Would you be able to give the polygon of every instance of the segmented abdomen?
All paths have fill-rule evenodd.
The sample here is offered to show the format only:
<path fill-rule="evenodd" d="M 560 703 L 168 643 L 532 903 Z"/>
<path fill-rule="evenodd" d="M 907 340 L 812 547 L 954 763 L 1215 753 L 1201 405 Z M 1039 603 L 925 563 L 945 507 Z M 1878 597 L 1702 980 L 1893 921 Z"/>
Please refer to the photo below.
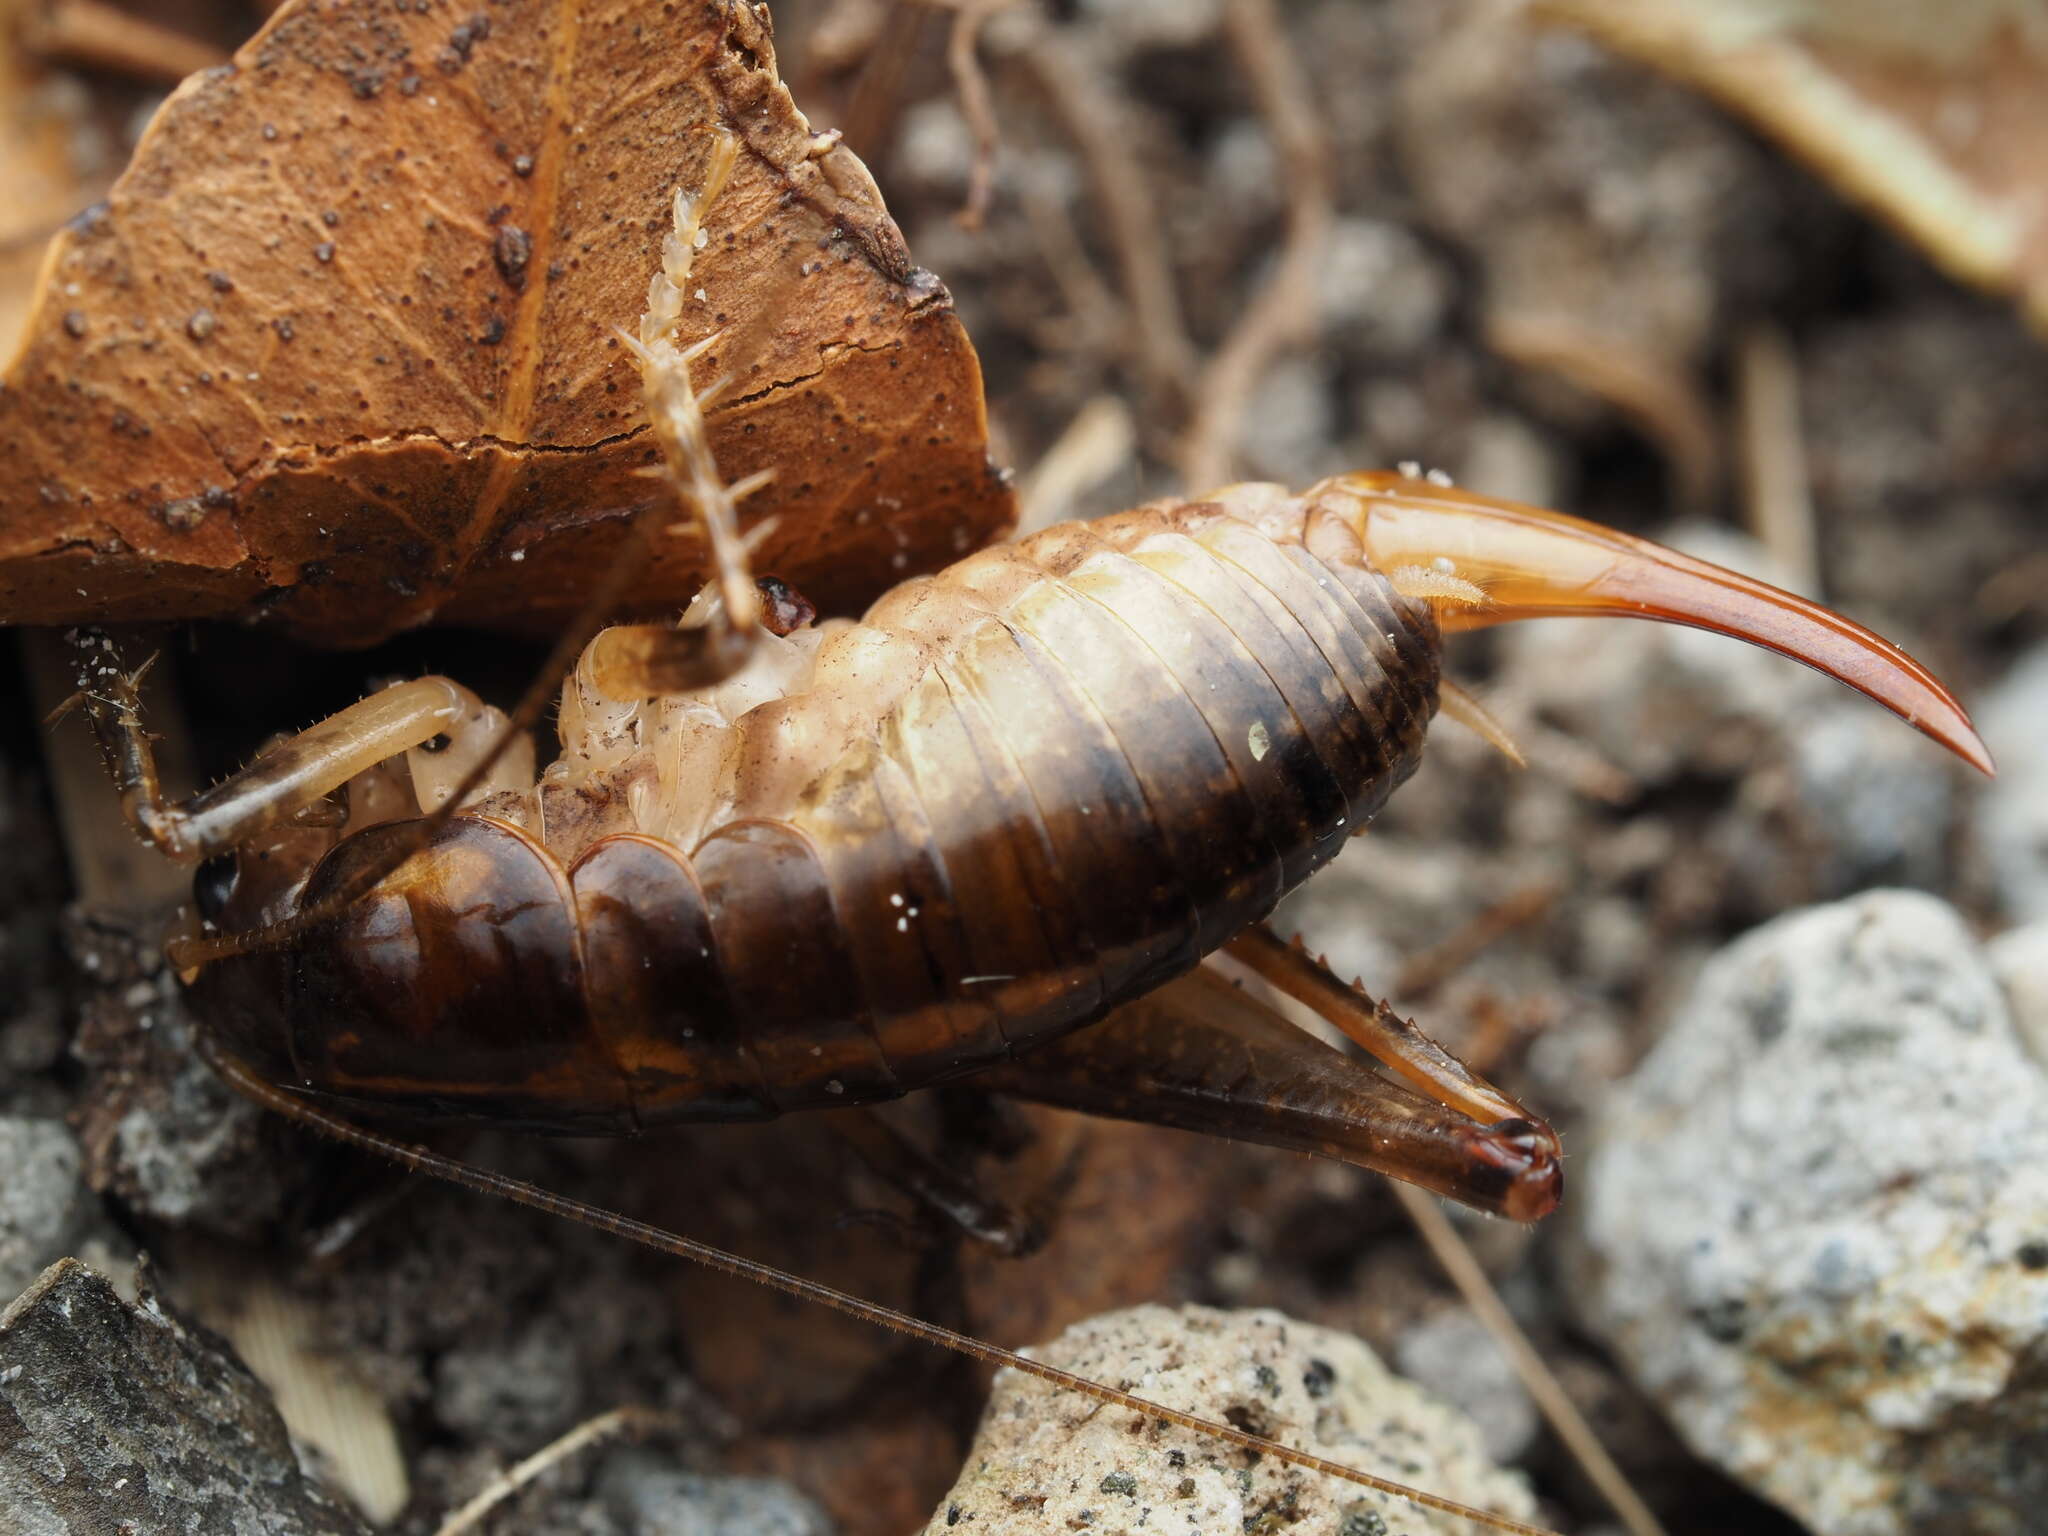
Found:
<path fill-rule="evenodd" d="M 600 837 L 566 868 L 521 829 L 474 816 L 451 821 L 435 848 L 300 947 L 286 974 L 294 1077 L 337 1095 L 601 1130 L 887 1098 L 1071 1030 L 1197 963 L 1335 853 L 1413 769 L 1437 695 L 1437 630 L 1425 604 L 1399 597 L 1310 506 L 1248 519 L 1199 502 L 1058 527 L 896 589 L 865 622 L 925 649 L 925 665 L 782 815 L 729 820 L 688 851 L 644 834 Z M 339 846 L 307 886 L 310 902 L 390 834 L 375 828 Z"/>

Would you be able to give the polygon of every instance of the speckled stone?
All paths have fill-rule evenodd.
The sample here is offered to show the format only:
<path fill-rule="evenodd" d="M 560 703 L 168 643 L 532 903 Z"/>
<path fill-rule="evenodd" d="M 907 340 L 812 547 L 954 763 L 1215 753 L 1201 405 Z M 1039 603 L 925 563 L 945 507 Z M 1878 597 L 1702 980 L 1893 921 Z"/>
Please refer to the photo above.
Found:
<path fill-rule="evenodd" d="M 2039 1531 L 2048 1499 L 2048 1331 L 2048 1077 L 2020 1044 L 1999 983 L 1955 912 L 1930 896 L 1887 890 L 1789 915 L 1752 933 L 1715 956 L 1661 1042 L 1607 1104 L 1578 1159 L 1574 1293 L 1587 1318 L 1698 1451 L 1792 1513 L 1820 1536 L 2010 1536 Z"/>
<path fill-rule="evenodd" d="M 1992 874 L 1999 898 L 2011 918 L 2022 923 L 2048 917 L 2048 643 L 2025 653 L 1974 710 L 1981 732 L 1997 761 L 1999 773 L 1977 798 L 1973 830 Z"/>
<path fill-rule="evenodd" d="M 368 1526 L 302 1473 L 284 1425 L 268 1395 L 219 1339 L 169 1313 L 150 1296 L 130 1307 L 104 1278 L 73 1259 L 55 1263 L 0 1315 L 0 1529 L 12 1536 L 100 1536 L 124 1530 L 156 1536 L 367 1536 Z"/>
<path fill-rule="evenodd" d="M 604 1508 L 621 1532 L 637 1536 L 833 1536 L 833 1523 L 815 1503 L 786 1483 L 770 1478 L 708 1475 L 683 1469 L 657 1454 L 632 1447 L 609 1456 L 596 1483 Z"/>
<path fill-rule="evenodd" d="M 0 1305 L 14 1297 L 81 1236 L 96 1205 L 80 1176 L 81 1157 L 75 1138 L 61 1121 L 0 1115 Z"/>
<path fill-rule="evenodd" d="M 1365 1536 L 1377 1532 L 1463 1534 L 1470 1523 L 1359 1486 L 1251 1457 L 1227 1444 L 1004 1370 L 961 1474 L 926 1528 L 926 1536 L 1038 1536 L 1047 1531 L 1147 1532 L 1163 1536 L 1272 1531 L 1294 1536 Z M 1032 1355 L 1173 1408 L 1236 1424 L 1329 1459 L 1517 1517 L 1528 1518 L 1534 1505 L 1524 1483 L 1488 1462 L 1475 1424 L 1393 1373 L 1358 1339 L 1273 1312 L 1148 1305 L 1087 1319 Z"/>

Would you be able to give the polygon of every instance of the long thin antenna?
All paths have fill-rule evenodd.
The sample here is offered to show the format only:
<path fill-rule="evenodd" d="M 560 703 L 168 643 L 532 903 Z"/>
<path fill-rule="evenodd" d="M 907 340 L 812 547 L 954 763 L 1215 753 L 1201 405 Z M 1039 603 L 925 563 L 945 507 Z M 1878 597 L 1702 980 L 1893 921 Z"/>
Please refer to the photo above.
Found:
<path fill-rule="evenodd" d="M 1236 1427 L 1163 1405 L 962 1333 L 783 1270 L 368 1129 L 307 1102 L 265 1080 L 204 1033 L 200 1049 L 217 1072 L 239 1092 L 268 1109 L 341 1142 L 385 1157 L 411 1171 L 424 1173 L 482 1194 L 493 1195 L 615 1235 L 995 1366 L 1006 1367 L 1076 1392 L 1301 1468 L 1387 1494 L 1515 1536 L 1559 1536 L 1555 1531 L 1505 1517 L 1311 1454 Z"/>

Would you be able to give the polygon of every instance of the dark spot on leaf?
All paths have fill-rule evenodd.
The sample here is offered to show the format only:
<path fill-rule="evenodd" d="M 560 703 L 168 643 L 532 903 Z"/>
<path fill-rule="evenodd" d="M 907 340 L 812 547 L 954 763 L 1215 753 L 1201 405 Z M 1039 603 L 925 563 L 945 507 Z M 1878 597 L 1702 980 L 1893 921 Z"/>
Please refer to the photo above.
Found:
<path fill-rule="evenodd" d="M 511 224 L 504 224 L 498 229 L 493 245 L 493 258 L 498 271 L 508 286 L 516 292 L 521 292 L 525 288 L 527 267 L 532 253 L 532 241 L 527 232 Z"/>

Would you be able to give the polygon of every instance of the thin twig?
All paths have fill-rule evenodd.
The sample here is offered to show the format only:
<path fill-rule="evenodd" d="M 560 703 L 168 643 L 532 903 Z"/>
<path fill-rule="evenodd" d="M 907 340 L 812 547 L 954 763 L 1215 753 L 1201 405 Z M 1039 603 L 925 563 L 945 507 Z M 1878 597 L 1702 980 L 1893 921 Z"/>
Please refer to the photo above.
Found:
<path fill-rule="evenodd" d="M 1148 390 L 1174 404 L 1185 398 L 1196 354 L 1185 327 L 1161 221 L 1148 182 L 1133 152 L 1125 114 L 1085 55 L 1040 18 L 1009 56 L 1025 72 L 1075 146 L 1078 159 L 1088 172 L 1106 236 L 1116 256 L 1125 298 L 1130 307 L 1138 366 Z"/>
<path fill-rule="evenodd" d="M 1205 371 L 1196 398 L 1196 412 L 1179 456 L 1184 489 L 1197 494 L 1233 478 L 1235 437 L 1252 393 L 1277 353 L 1313 339 L 1317 324 L 1317 287 L 1332 217 L 1329 148 L 1307 83 L 1285 40 L 1284 23 L 1275 0 L 1229 0 L 1224 13 L 1225 31 L 1252 84 L 1254 96 L 1280 157 L 1287 188 L 1287 229 L 1280 258 Z"/>
<path fill-rule="evenodd" d="M 981 27 L 989 17 L 1014 4 L 1017 0 L 928 0 L 946 6 L 955 12 L 948 42 L 947 62 L 961 110 L 974 142 L 974 155 L 970 170 L 966 203 L 955 217 L 962 228 L 972 231 L 982 229 L 992 196 L 999 131 L 987 78 L 979 62 L 978 43 Z"/>
<path fill-rule="evenodd" d="M 1493 943 L 1515 929 L 1536 920 L 1553 905 L 1560 891 L 1554 882 L 1542 881 L 1523 887 L 1485 909 L 1444 940 L 1409 959 L 1402 967 L 1392 990 L 1406 1002 L 1419 1002 Z"/>
<path fill-rule="evenodd" d="M 2033 608 L 2042 606 L 2048 590 L 2048 551 L 2024 556 L 2012 563 L 2005 564 L 1979 587 L 1974 601 L 1978 616 L 1990 623 L 2007 623 Z"/>
<path fill-rule="evenodd" d="M 1760 323 L 1744 333 L 1738 352 L 1737 395 L 1737 430 L 1745 519 L 1796 591 L 1816 599 L 1820 597 L 1815 525 L 1801 425 L 1797 362 L 1787 338 L 1778 327 Z"/>
<path fill-rule="evenodd" d="M 227 63 L 229 55 L 211 44 L 98 0 L 60 0 L 40 10 L 32 8 L 22 31 L 29 50 L 53 59 L 173 85 L 191 74 Z"/>
<path fill-rule="evenodd" d="M 903 0 L 890 0 L 838 120 L 850 149 L 871 160 L 895 138 L 897 122 L 906 96 L 902 83 L 910 62 L 918 50 L 919 36 L 927 17 L 926 8 Z"/>
<path fill-rule="evenodd" d="M 1720 440 L 1715 421 L 1694 380 L 1675 361 L 1588 328 L 1576 318 L 1560 313 L 1497 311 L 1486 319 L 1486 341 L 1493 350 L 1517 366 L 1556 375 L 1627 416 L 1658 447 L 1670 468 L 1676 498 L 1684 508 L 1697 509 L 1710 503 L 1720 472 Z"/>
<path fill-rule="evenodd" d="M 1076 516 L 1076 506 L 1083 495 L 1130 464 L 1136 440 L 1135 426 L 1127 406 L 1115 394 L 1100 394 L 1087 401 L 1025 477 L 1019 489 L 1020 512 L 1015 536 L 1020 538 Z"/>
<path fill-rule="evenodd" d="M 1048 183 L 1050 178 L 1027 168 L 1018 179 L 1019 200 L 1039 251 L 1068 309 L 1065 316 L 1047 315 L 1038 343 L 1045 352 L 1100 354 L 1105 351 L 1104 339 L 1122 334 L 1129 326 L 1123 304 L 1087 253 L 1063 197 Z"/>
<path fill-rule="evenodd" d="M 674 1422 L 667 1416 L 645 1406 L 625 1405 L 588 1419 L 493 1479 L 484 1489 L 444 1519 L 434 1536 L 460 1536 L 477 1528 L 488 1512 L 553 1466 L 593 1444 L 622 1433 L 639 1433 Z"/>
<path fill-rule="evenodd" d="M 1518 725 L 1529 762 L 1539 771 L 1560 779 L 1577 793 L 1610 805 L 1625 805 L 1637 797 L 1642 788 L 1634 776 L 1579 737 L 1532 720 Z"/>
<path fill-rule="evenodd" d="M 1665 1536 L 1664 1528 L 1628 1481 L 1507 1308 L 1467 1244 L 1431 1195 L 1413 1186 L 1389 1180 L 1409 1217 L 1464 1301 L 1495 1340 L 1542 1414 L 1632 1536 Z"/>

